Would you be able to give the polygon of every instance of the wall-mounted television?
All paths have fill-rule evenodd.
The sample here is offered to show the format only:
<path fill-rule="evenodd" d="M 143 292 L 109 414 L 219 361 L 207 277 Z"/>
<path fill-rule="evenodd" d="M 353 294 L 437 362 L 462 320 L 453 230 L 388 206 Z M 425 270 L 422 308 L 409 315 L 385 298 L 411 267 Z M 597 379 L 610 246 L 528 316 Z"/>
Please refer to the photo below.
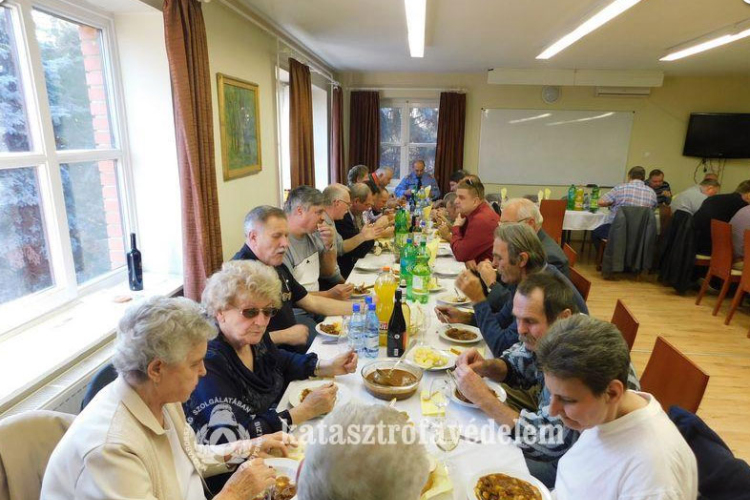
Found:
<path fill-rule="evenodd" d="M 750 113 L 745 114 L 739 113 L 693 113 L 690 117 L 683 151 L 683 155 L 702 158 L 750 158 Z"/>

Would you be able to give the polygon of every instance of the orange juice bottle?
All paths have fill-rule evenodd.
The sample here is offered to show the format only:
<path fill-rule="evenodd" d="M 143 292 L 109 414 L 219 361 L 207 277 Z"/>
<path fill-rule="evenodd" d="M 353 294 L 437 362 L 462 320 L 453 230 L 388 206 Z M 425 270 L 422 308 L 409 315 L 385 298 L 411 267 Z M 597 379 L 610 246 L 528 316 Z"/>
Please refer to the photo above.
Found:
<path fill-rule="evenodd" d="M 398 281 L 395 276 L 391 273 L 390 267 L 386 266 L 382 270 L 375 282 L 374 289 L 377 299 L 376 312 L 379 322 L 379 345 L 384 348 L 387 344 L 387 334 L 389 321 L 393 312 L 395 291 L 398 287 Z"/>

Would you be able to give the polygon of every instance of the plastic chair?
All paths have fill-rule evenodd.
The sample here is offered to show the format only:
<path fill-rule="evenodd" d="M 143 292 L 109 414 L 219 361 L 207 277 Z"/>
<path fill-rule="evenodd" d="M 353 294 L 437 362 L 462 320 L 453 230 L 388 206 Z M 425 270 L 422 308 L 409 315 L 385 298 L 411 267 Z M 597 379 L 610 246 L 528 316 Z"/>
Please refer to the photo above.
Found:
<path fill-rule="evenodd" d="M 567 200 L 542 200 L 540 204 L 540 211 L 543 218 L 542 229 L 553 239 L 560 245 L 562 239 L 563 223 L 567 206 Z"/>
<path fill-rule="evenodd" d="M 666 412 L 673 405 L 678 405 L 693 413 L 697 411 L 708 383 L 709 375 L 663 338 L 659 336 L 640 380 L 642 390 L 655 396 Z"/>
<path fill-rule="evenodd" d="M 591 286 L 591 282 L 587 279 L 574 268 L 570 266 L 570 276 L 569 278 L 582 297 L 584 301 L 587 301 Z"/>
<path fill-rule="evenodd" d="M 563 246 L 563 250 L 569 262 L 569 267 L 572 268 L 574 267 L 577 260 L 577 254 L 573 248 L 569 244 L 565 243 Z"/>
<path fill-rule="evenodd" d="M 95 374 L 89 383 L 85 394 L 81 404 L 81 411 L 84 409 L 100 390 L 116 379 L 118 375 L 112 363 L 107 363 Z"/>
<path fill-rule="evenodd" d="M 634 316 L 622 301 L 618 298 L 611 323 L 615 325 L 621 333 L 627 344 L 630 350 L 632 350 L 639 327 L 639 323 Z"/>
<path fill-rule="evenodd" d="M 725 325 L 729 325 L 736 310 L 742 301 L 745 293 L 750 292 L 750 230 L 746 230 L 744 234 L 744 247 L 743 268 L 740 282 L 724 322 Z M 750 338 L 750 329 L 747 336 Z"/>
<path fill-rule="evenodd" d="M 712 278 L 718 278 L 724 281 L 715 306 L 713 310 L 712 315 L 716 316 L 727 293 L 731 283 L 740 281 L 742 275 L 742 271 L 732 268 L 733 262 L 732 232 L 731 224 L 714 219 L 711 223 L 712 247 L 711 259 L 708 271 L 696 300 L 696 305 L 699 305 L 705 293 Z"/>

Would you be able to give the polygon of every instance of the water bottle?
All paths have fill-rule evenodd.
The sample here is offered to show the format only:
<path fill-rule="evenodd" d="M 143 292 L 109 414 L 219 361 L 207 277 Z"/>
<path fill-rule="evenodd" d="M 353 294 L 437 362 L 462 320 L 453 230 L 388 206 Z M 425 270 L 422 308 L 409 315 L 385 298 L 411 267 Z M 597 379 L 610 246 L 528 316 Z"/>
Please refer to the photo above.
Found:
<path fill-rule="evenodd" d="M 567 210 L 574 210 L 575 208 L 576 187 L 572 183 L 568 190 L 567 201 Z"/>
<path fill-rule="evenodd" d="M 413 267 L 411 275 L 411 287 L 407 289 L 407 296 L 411 290 L 411 296 L 413 300 L 419 303 L 426 304 L 429 299 L 429 292 L 431 280 L 431 272 L 429 266 L 429 254 L 426 248 L 426 242 L 421 242 L 415 264 Z"/>
<path fill-rule="evenodd" d="M 349 330 L 348 334 L 349 338 L 349 347 L 361 356 L 364 354 L 364 329 L 365 317 L 361 312 L 359 303 L 353 303 L 353 313 L 349 322 Z"/>
<path fill-rule="evenodd" d="M 364 357 L 369 358 L 377 358 L 379 353 L 379 335 L 380 323 L 376 312 L 376 308 L 375 304 L 371 303 L 368 306 L 365 323 L 364 348 Z"/>

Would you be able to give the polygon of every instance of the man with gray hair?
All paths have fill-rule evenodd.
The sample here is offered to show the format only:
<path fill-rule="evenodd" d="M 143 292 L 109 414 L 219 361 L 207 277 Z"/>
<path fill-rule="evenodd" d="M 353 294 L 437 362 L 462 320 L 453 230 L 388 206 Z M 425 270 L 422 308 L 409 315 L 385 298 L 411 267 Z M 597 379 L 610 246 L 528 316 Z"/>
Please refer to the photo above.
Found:
<path fill-rule="evenodd" d="M 350 168 L 347 174 L 347 179 L 349 186 L 351 186 L 357 183 L 363 182 L 367 180 L 369 175 L 369 168 L 365 165 L 356 165 Z"/>
<path fill-rule="evenodd" d="M 672 202 L 671 206 L 673 212 L 680 210 L 688 213 L 693 216 L 698 210 L 706 199 L 719 193 L 721 184 L 715 179 L 706 178 L 700 184 L 695 185 L 676 195 Z"/>
<path fill-rule="evenodd" d="M 286 214 L 281 209 L 263 204 L 251 210 L 245 218 L 244 227 L 246 238 L 244 245 L 232 260 L 257 260 L 276 269 L 282 284 L 282 305 L 278 313 L 271 320 L 268 327 L 271 339 L 278 345 L 294 352 L 306 352 L 314 337 L 309 335 L 309 326 L 297 323 L 293 309 L 296 306 L 308 312 L 325 316 L 351 315 L 351 306 L 349 302 L 311 294 L 298 282 L 283 261 L 289 245 L 289 232 Z"/>
<path fill-rule="evenodd" d="M 373 224 L 367 224 L 363 219 L 363 214 L 373 206 L 373 195 L 370 188 L 365 183 L 357 183 L 350 187 L 351 203 L 349 209 L 340 220 L 335 220 L 336 229 L 343 239 L 344 253 L 338 257 L 338 263 L 343 277 L 347 278 L 351 272 L 357 260 L 363 257 L 373 248 L 375 239 L 381 236 L 384 229 Z"/>
<path fill-rule="evenodd" d="M 378 187 L 382 188 L 386 188 L 389 184 L 393 176 L 394 171 L 392 167 L 385 166 L 381 166 L 374 172 L 370 174 L 370 178 Z"/>
<path fill-rule="evenodd" d="M 299 500 L 343 500 L 364 499 L 417 500 L 429 477 L 429 463 L 424 446 L 414 436 L 415 429 L 401 412 L 387 406 L 378 404 L 368 405 L 350 403 L 332 412 L 325 418 L 320 428 L 323 432 L 307 450 L 299 475 L 297 492 Z M 346 438 L 339 441 L 336 437 L 340 432 Z"/>

